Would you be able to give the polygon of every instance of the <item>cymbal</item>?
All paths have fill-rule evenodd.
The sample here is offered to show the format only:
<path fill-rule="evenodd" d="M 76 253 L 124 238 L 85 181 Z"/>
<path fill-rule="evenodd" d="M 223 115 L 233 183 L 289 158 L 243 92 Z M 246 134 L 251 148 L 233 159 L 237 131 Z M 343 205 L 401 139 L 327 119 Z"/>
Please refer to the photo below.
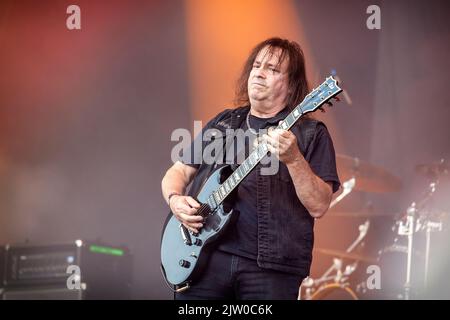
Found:
<path fill-rule="evenodd" d="M 354 177 L 356 181 L 354 189 L 360 191 L 381 193 L 388 192 L 395 192 L 401 190 L 401 183 L 400 179 L 382 168 L 361 160 L 356 157 L 352 157 L 341 154 L 337 154 L 336 158 L 338 174 L 341 182 L 348 180 Z"/>
<path fill-rule="evenodd" d="M 377 259 L 372 257 L 366 256 L 359 254 L 346 252 L 344 251 L 330 249 L 320 248 L 315 248 L 314 251 L 323 254 L 330 256 L 357 261 L 363 261 L 369 263 L 377 263 Z"/>
<path fill-rule="evenodd" d="M 420 164 L 415 167 L 415 171 L 420 174 L 424 175 L 431 178 L 437 178 L 438 176 L 449 175 L 450 171 L 450 166 L 446 163 L 444 163 L 444 159 L 441 159 L 440 162 L 436 163 L 426 164 Z"/>

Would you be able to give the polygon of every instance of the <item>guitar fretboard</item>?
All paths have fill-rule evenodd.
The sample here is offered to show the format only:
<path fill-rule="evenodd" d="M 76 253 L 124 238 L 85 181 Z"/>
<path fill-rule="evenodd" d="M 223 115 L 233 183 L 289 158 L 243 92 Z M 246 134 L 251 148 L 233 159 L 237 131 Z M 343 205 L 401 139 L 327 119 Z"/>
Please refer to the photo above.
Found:
<path fill-rule="evenodd" d="M 213 192 L 208 198 L 207 203 L 212 211 L 220 205 L 225 199 L 239 184 L 257 165 L 266 155 L 269 150 L 267 144 L 263 142 L 259 144 L 231 175 L 222 183 L 218 189 Z M 295 108 L 291 112 L 275 129 L 281 129 L 288 130 L 305 114 L 317 110 L 324 103 L 332 97 L 342 91 L 337 85 L 336 81 L 330 76 L 327 80 L 305 97 L 305 99 Z"/>

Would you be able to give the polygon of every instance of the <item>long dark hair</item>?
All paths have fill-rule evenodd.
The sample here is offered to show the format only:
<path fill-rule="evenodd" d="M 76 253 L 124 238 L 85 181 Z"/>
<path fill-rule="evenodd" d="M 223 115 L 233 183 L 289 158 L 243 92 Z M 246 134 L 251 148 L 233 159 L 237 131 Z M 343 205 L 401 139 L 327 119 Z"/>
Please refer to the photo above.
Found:
<path fill-rule="evenodd" d="M 309 85 L 306 76 L 305 63 L 304 54 L 300 46 L 297 42 L 275 37 L 274 38 L 270 38 L 260 43 L 253 48 L 245 63 L 237 82 L 234 102 L 236 106 L 248 105 L 250 104 L 248 92 L 247 82 L 255 60 L 258 54 L 263 48 L 268 47 L 268 53 L 272 54 L 277 48 L 281 49 L 279 61 L 280 64 L 288 56 L 288 76 L 289 84 L 288 95 L 285 102 L 287 107 L 291 110 L 301 102 L 309 92 Z"/>

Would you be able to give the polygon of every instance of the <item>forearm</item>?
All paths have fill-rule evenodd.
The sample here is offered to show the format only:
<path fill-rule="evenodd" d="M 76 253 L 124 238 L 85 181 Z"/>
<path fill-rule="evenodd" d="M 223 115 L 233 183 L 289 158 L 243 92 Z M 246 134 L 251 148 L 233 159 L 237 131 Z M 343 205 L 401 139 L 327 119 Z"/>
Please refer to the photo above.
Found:
<path fill-rule="evenodd" d="M 195 215 L 200 205 L 195 199 L 189 196 L 184 196 L 185 190 L 195 176 L 197 169 L 183 164 L 181 162 L 177 161 L 166 173 L 161 182 L 162 193 L 174 216 L 192 232 L 197 233 L 202 226 L 203 217 L 200 215 Z M 169 202 L 169 194 L 176 193 L 181 196 L 172 196 Z"/>
<path fill-rule="evenodd" d="M 290 175 L 293 181 L 297 196 L 308 211 L 314 218 L 320 218 L 328 210 L 332 196 L 332 190 L 330 185 L 329 185 L 316 175 L 311 169 L 308 163 L 301 154 L 295 160 L 287 164 Z"/>
<path fill-rule="evenodd" d="M 162 180 L 161 185 L 162 193 L 165 200 L 169 205 L 168 199 L 169 195 L 174 192 L 183 195 L 185 192 L 187 186 L 190 182 L 188 178 L 183 173 L 178 170 L 174 168 L 170 168 L 166 173 Z"/>

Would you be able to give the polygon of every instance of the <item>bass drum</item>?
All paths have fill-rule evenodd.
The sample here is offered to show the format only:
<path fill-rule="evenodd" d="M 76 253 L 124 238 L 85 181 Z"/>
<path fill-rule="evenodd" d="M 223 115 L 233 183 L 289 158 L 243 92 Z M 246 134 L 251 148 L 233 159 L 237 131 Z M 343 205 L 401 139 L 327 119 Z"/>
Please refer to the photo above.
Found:
<path fill-rule="evenodd" d="M 311 300 L 358 300 L 357 296 L 352 289 L 347 286 L 343 286 L 342 284 L 334 283 L 321 286 L 311 297 Z"/>

